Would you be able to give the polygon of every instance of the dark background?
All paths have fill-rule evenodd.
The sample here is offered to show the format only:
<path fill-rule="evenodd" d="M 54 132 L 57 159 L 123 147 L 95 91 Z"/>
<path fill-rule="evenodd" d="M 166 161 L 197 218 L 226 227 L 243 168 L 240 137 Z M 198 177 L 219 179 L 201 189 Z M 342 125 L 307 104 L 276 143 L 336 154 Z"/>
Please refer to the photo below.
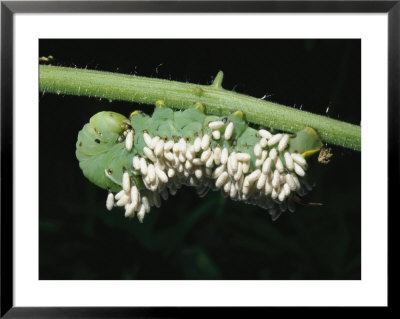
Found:
<path fill-rule="evenodd" d="M 90 183 L 82 174 L 75 156 L 75 145 L 78 132 L 93 114 L 103 110 L 112 110 L 128 116 L 133 109 L 140 109 L 151 113 L 152 107 L 117 101 L 39 93 L 39 220 L 39 279 L 320 279 L 361 279 L 361 153 L 332 146 L 334 155 L 329 165 L 319 165 L 313 169 L 315 188 L 304 200 L 324 203 L 319 207 L 298 206 L 295 213 L 285 213 L 273 223 L 268 213 L 260 208 L 223 198 L 218 192 L 210 193 L 203 199 L 199 199 L 193 189 L 183 188 L 159 209 L 153 208 L 142 224 L 135 219 L 125 219 L 123 209 L 105 210 L 107 192 Z M 266 95 L 269 100 L 360 125 L 361 115 L 361 40 L 40 40 L 39 56 L 54 56 L 53 65 L 102 70 L 204 84 L 210 83 L 219 69 L 225 72 L 224 88 L 261 98 Z"/>

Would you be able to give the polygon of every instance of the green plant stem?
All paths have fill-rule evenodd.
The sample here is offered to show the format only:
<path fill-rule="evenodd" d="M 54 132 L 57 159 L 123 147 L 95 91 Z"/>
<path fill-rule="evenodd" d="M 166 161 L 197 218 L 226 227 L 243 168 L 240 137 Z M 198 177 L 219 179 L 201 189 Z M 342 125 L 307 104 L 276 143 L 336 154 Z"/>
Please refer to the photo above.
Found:
<path fill-rule="evenodd" d="M 222 87 L 223 73 L 220 71 L 211 85 L 200 85 L 166 80 L 92 70 L 42 65 L 39 68 L 40 75 L 39 88 L 41 92 L 49 92 L 59 94 L 75 95 L 114 100 L 120 100 L 154 105 L 156 100 L 163 100 L 167 106 L 180 109 L 191 107 L 196 101 L 205 105 L 208 114 L 225 115 L 236 110 L 241 110 L 246 116 L 247 121 L 275 129 L 293 133 L 302 129 L 306 126 L 310 126 L 318 131 L 323 141 L 355 150 L 361 151 L 361 130 L 360 126 L 355 125 L 281 105 L 223 89 Z"/>

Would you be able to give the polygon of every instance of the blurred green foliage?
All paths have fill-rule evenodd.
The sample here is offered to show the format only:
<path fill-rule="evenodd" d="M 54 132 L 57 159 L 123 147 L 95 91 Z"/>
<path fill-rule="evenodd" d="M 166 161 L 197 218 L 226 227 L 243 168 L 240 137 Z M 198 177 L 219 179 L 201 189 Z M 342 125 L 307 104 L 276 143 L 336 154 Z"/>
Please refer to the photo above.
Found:
<path fill-rule="evenodd" d="M 314 207 L 298 205 L 295 213 L 285 213 L 276 222 L 272 222 L 268 213 L 260 208 L 225 198 L 216 192 L 211 192 L 203 199 L 198 198 L 193 189 L 183 188 L 158 209 L 154 208 L 141 225 L 136 219 L 124 219 L 122 208 L 106 211 L 105 202 L 107 193 L 87 181 L 80 170 L 75 155 L 77 133 L 93 114 L 101 110 L 111 110 L 128 115 L 132 110 L 138 108 L 151 113 L 150 107 L 86 98 L 40 94 L 39 119 L 40 123 L 39 166 L 39 279 L 48 279 L 291 279 L 361 279 L 361 153 L 333 147 L 334 157 L 329 165 L 312 164 L 312 179 L 317 185 L 304 201 L 320 202 L 324 205 Z M 329 115 L 358 125 L 361 117 L 361 53 L 359 40 L 109 40 L 40 40 L 40 56 L 54 55 L 56 64 L 130 73 L 208 84 L 218 69 L 225 71 L 224 87 L 255 96 L 267 95 L 268 99 L 284 104 L 299 107 L 316 113 Z"/>

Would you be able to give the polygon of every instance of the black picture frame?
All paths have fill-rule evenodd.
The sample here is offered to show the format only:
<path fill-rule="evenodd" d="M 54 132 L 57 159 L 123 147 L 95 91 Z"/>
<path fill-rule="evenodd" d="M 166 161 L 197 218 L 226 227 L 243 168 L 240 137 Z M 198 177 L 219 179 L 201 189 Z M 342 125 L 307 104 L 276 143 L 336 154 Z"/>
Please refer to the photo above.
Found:
<path fill-rule="evenodd" d="M 400 0 L 395 1 L 78 1 L 1 1 L 1 8 L 1 282 L 1 317 L 12 318 L 65 318 L 69 317 L 88 318 L 116 317 L 120 318 L 137 317 L 184 317 L 203 316 L 209 314 L 220 315 L 230 311 L 236 314 L 250 314 L 247 308 L 232 309 L 224 308 L 162 308 L 122 307 L 116 308 L 110 307 L 100 308 L 96 307 L 80 308 L 71 307 L 61 308 L 36 308 L 14 307 L 13 300 L 13 114 L 13 23 L 14 13 L 85 13 L 168 12 L 181 13 L 204 12 L 243 12 L 252 13 L 259 12 L 284 13 L 388 13 L 388 99 L 389 115 L 388 119 L 389 181 L 389 212 L 392 208 L 399 176 L 399 152 L 400 130 L 398 125 L 400 97 Z M 281 311 L 276 308 L 251 308 L 260 312 Z M 388 304 L 390 310 L 391 302 L 389 297 Z M 301 312 L 308 310 L 302 307 Z M 321 312 L 326 310 L 319 308 Z"/>

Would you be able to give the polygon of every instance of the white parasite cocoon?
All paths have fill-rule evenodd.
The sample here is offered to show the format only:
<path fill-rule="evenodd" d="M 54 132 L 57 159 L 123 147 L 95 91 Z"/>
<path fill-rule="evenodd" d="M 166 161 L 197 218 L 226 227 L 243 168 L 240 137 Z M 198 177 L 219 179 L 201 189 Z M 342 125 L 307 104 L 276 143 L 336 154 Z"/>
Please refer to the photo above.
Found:
<path fill-rule="evenodd" d="M 306 161 L 303 156 L 297 153 L 292 153 L 291 155 L 293 160 L 298 164 L 304 168 L 307 166 L 307 165 Z"/>
<path fill-rule="evenodd" d="M 238 167 L 238 163 L 237 159 L 236 154 L 235 152 L 232 152 L 229 158 L 230 160 L 231 168 L 233 172 L 236 172 Z M 228 162 L 229 164 L 229 159 Z"/>
<path fill-rule="evenodd" d="M 148 167 L 148 169 L 147 176 L 150 183 L 154 183 L 156 177 L 155 173 L 155 169 L 153 164 L 149 164 Z"/>
<path fill-rule="evenodd" d="M 244 163 L 243 165 L 240 161 L 238 164 L 238 167 L 236 173 L 234 175 L 234 180 L 239 181 L 241 179 L 243 171 L 243 167 Z"/>
<path fill-rule="evenodd" d="M 164 152 L 164 156 L 166 160 L 170 162 L 174 161 L 174 154 L 170 152 Z"/>
<path fill-rule="evenodd" d="M 226 193 L 229 193 L 231 188 L 231 183 L 229 180 L 224 184 L 223 188 Z"/>
<path fill-rule="evenodd" d="M 266 174 L 270 171 L 271 167 L 272 160 L 271 158 L 267 158 L 263 164 L 262 168 L 262 172 Z"/>
<path fill-rule="evenodd" d="M 145 142 L 148 147 L 151 147 L 152 143 L 152 139 L 148 133 L 146 132 L 144 132 L 143 137 Z"/>
<path fill-rule="evenodd" d="M 213 130 L 217 130 L 221 128 L 224 124 L 223 121 L 212 121 L 214 122 L 210 122 L 208 126 L 209 126 L 209 128 Z"/>
<path fill-rule="evenodd" d="M 123 194 L 124 196 L 125 194 L 124 190 L 122 190 L 115 195 L 115 200 L 117 200 L 117 201 L 122 198 Z"/>
<path fill-rule="evenodd" d="M 145 208 L 143 204 L 140 207 L 139 211 L 137 215 L 140 222 L 142 223 L 145 215 Z"/>
<path fill-rule="evenodd" d="M 202 165 L 203 163 L 200 158 L 195 158 L 192 160 L 192 164 L 198 166 Z"/>
<path fill-rule="evenodd" d="M 208 134 L 205 134 L 202 139 L 201 142 L 201 147 L 203 150 L 207 150 L 209 147 L 210 139 Z"/>
<path fill-rule="evenodd" d="M 263 137 L 260 141 L 259 143 L 261 147 L 261 148 L 265 148 L 268 144 L 268 140 L 267 139 Z"/>
<path fill-rule="evenodd" d="M 286 182 L 283 187 L 284 193 L 285 191 L 285 196 L 288 196 L 291 192 L 291 191 L 289 186 Z"/>
<path fill-rule="evenodd" d="M 158 166 L 157 168 L 156 166 L 155 171 L 158 177 L 162 183 L 166 183 L 168 182 L 168 178 L 166 174 L 165 174 L 163 170 L 161 170 Z"/>
<path fill-rule="evenodd" d="M 212 175 L 213 178 L 218 178 L 225 170 L 225 165 L 221 165 L 215 169 Z"/>
<path fill-rule="evenodd" d="M 273 188 L 271 193 L 271 197 L 272 199 L 276 199 L 278 196 L 278 194 L 275 188 Z"/>
<path fill-rule="evenodd" d="M 196 153 L 200 151 L 201 147 L 201 141 L 202 141 L 200 137 L 197 137 L 194 142 L 194 149 Z"/>
<path fill-rule="evenodd" d="M 157 160 L 157 158 L 155 156 L 153 152 L 150 148 L 146 147 L 144 147 L 143 151 L 147 157 L 148 158 L 153 162 L 156 162 Z"/>
<path fill-rule="evenodd" d="M 235 199 L 237 192 L 237 188 L 233 185 L 231 185 L 230 193 L 229 196 L 233 199 Z"/>
<path fill-rule="evenodd" d="M 269 153 L 269 158 L 271 158 L 271 160 L 275 160 L 277 157 L 277 151 L 274 147 Z"/>
<path fill-rule="evenodd" d="M 139 192 L 135 184 L 133 187 L 132 185 L 131 192 L 131 198 L 132 202 L 134 205 L 136 207 L 138 203 L 139 199 Z"/>
<path fill-rule="evenodd" d="M 175 174 L 175 170 L 173 168 L 169 168 L 167 172 L 169 178 L 172 178 Z"/>
<path fill-rule="evenodd" d="M 263 150 L 261 154 L 261 157 L 259 157 L 256 161 L 256 166 L 257 166 L 261 166 L 264 162 L 267 157 L 268 153 L 268 151 L 267 150 Z M 260 162 L 258 162 L 259 164 L 257 165 L 257 160 Z"/>
<path fill-rule="evenodd" d="M 284 201 L 285 197 L 285 193 L 284 189 L 282 189 L 279 194 L 278 197 L 278 198 L 282 203 Z"/>
<path fill-rule="evenodd" d="M 247 177 L 244 180 L 244 182 L 241 190 L 242 194 L 242 199 L 245 200 L 248 198 L 247 196 L 250 190 L 250 184 Z"/>
<path fill-rule="evenodd" d="M 185 163 L 186 159 L 185 155 L 181 153 L 180 153 L 178 157 L 178 158 L 181 163 Z"/>
<path fill-rule="evenodd" d="M 287 169 L 288 168 L 291 172 L 294 168 L 294 163 L 292 158 L 289 152 L 285 152 L 284 154 L 284 158 Z"/>
<path fill-rule="evenodd" d="M 275 164 L 276 168 L 280 173 L 284 172 L 284 167 L 282 162 L 280 158 L 278 157 L 276 160 Z"/>
<path fill-rule="evenodd" d="M 185 168 L 186 170 L 190 170 L 191 169 L 193 165 L 192 164 L 188 159 L 185 163 Z"/>
<path fill-rule="evenodd" d="M 170 140 L 168 141 L 164 144 L 164 150 L 165 152 L 169 152 L 173 147 L 174 146 L 174 142 Z"/>
<path fill-rule="evenodd" d="M 131 130 L 129 131 L 128 131 L 125 141 L 125 146 L 128 151 L 131 151 L 133 146 L 133 131 Z"/>
<path fill-rule="evenodd" d="M 145 158 L 142 157 L 140 160 L 140 170 L 142 175 L 146 176 L 147 174 L 147 163 L 145 159 Z"/>
<path fill-rule="evenodd" d="M 260 157 L 262 153 L 262 150 L 260 145 L 258 144 L 257 143 L 254 147 L 254 153 L 256 157 Z"/>
<path fill-rule="evenodd" d="M 221 158 L 221 162 L 222 164 L 226 164 L 228 159 L 228 149 L 226 148 L 225 147 L 222 151 Z"/>
<path fill-rule="evenodd" d="M 152 139 L 151 143 L 149 147 L 150 149 L 154 149 L 156 145 L 160 139 L 160 137 L 158 136 L 154 136 Z"/>
<path fill-rule="evenodd" d="M 186 154 L 186 143 L 184 139 L 182 137 L 179 141 L 179 150 L 182 154 Z"/>
<path fill-rule="evenodd" d="M 280 141 L 282 137 L 282 134 L 278 133 L 280 134 L 277 134 L 273 136 L 269 139 L 268 144 L 270 146 L 272 146 Z"/>
<path fill-rule="evenodd" d="M 224 139 L 226 140 L 230 140 L 230 137 L 231 139 L 233 133 L 234 125 L 231 121 L 227 126 L 224 133 Z"/>
<path fill-rule="evenodd" d="M 138 156 L 134 156 L 133 159 L 133 164 L 132 164 L 134 169 L 136 170 L 140 170 L 140 158 Z"/>
<path fill-rule="evenodd" d="M 185 156 L 187 160 L 192 161 L 193 159 L 193 153 L 189 150 L 191 149 L 187 149 Z"/>
<path fill-rule="evenodd" d="M 267 140 L 271 138 L 272 136 L 272 134 L 268 131 L 264 129 L 262 129 L 258 131 L 259 135 L 263 138 L 267 139 Z"/>
<path fill-rule="evenodd" d="M 205 163 L 209 158 L 211 155 L 211 151 L 212 150 L 208 149 L 202 153 L 201 156 L 201 162 Z"/>
<path fill-rule="evenodd" d="M 295 191 L 297 187 L 295 182 L 294 179 L 291 174 L 286 174 L 286 182 L 288 186 L 289 186 L 292 191 Z"/>
<path fill-rule="evenodd" d="M 244 162 L 242 166 L 242 170 L 244 174 L 248 173 L 250 168 L 250 164 L 246 162 Z"/>
<path fill-rule="evenodd" d="M 164 142 L 165 141 L 161 140 L 159 141 L 158 141 L 156 145 L 154 151 L 154 155 L 155 153 L 156 157 L 161 157 L 162 153 L 163 155 L 164 147 Z"/>
<path fill-rule="evenodd" d="M 130 197 L 128 196 L 129 195 L 123 194 L 119 200 L 117 201 L 116 205 L 120 207 L 124 206 L 129 203 Z"/>
<path fill-rule="evenodd" d="M 265 187 L 265 195 L 270 195 L 272 191 L 272 187 L 270 183 L 267 181 L 266 180 Z"/>
<path fill-rule="evenodd" d="M 225 170 L 217 179 L 215 183 L 215 186 L 220 188 L 221 187 L 224 185 L 228 178 L 228 174 Z"/>
<path fill-rule="evenodd" d="M 196 178 L 201 179 L 203 174 L 203 171 L 201 169 L 197 169 L 196 168 L 195 173 Z"/>
<path fill-rule="evenodd" d="M 296 163 L 294 163 L 294 169 L 296 174 L 301 177 L 305 176 L 305 172 L 301 166 Z"/>
<path fill-rule="evenodd" d="M 254 171 L 249 175 L 247 176 L 249 184 L 251 185 L 252 184 L 260 177 L 261 173 L 262 172 L 258 169 Z"/>
<path fill-rule="evenodd" d="M 213 131 L 212 134 L 214 140 L 219 140 L 220 138 L 220 131 L 216 130 L 217 131 Z"/>
<path fill-rule="evenodd" d="M 245 162 L 250 161 L 251 157 L 250 154 L 246 153 L 238 153 L 237 152 L 236 157 L 238 161 L 242 161 Z"/>
<path fill-rule="evenodd" d="M 214 165 L 214 156 L 212 152 L 210 156 L 208 159 L 205 164 L 206 168 L 212 168 Z"/>
<path fill-rule="evenodd" d="M 263 150 L 261 155 L 261 159 L 263 163 L 264 161 L 267 157 L 268 155 L 268 151 L 267 150 Z"/>
<path fill-rule="evenodd" d="M 258 158 L 257 158 L 255 162 L 255 165 L 257 168 L 263 165 L 263 163 L 262 159 Z"/>
<path fill-rule="evenodd" d="M 125 213 L 125 217 L 133 217 L 135 212 L 135 206 L 131 203 L 132 204 L 127 204 L 126 206 Z"/>
<path fill-rule="evenodd" d="M 261 190 L 264 187 L 267 177 L 265 174 L 261 174 L 258 180 L 256 185 L 257 189 Z"/>
<path fill-rule="evenodd" d="M 276 189 L 279 187 L 280 183 L 280 175 L 278 171 L 276 170 L 275 170 L 273 175 L 272 184 L 273 188 Z"/>
<path fill-rule="evenodd" d="M 291 175 L 296 185 L 296 190 L 299 190 L 301 187 L 300 181 L 299 180 L 297 176 L 298 175 L 296 175 L 292 173 Z"/>
<path fill-rule="evenodd" d="M 179 143 L 175 143 L 173 146 L 173 152 L 175 155 L 179 154 L 180 145 Z"/>
<path fill-rule="evenodd" d="M 221 162 L 221 158 L 222 152 L 220 148 L 221 147 L 216 147 L 214 151 L 214 161 L 216 165 L 219 165 Z"/>
<path fill-rule="evenodd" d="M 144 196 L 143 196 L 141 200 L 142 200 L 142 205 L 144 206 L 146 214 L 147 213 L 151 212 L 150 211 L 150 205 L 148 197 Z"/>
<path fill-rule="evenodd" d="M 114 197 L 113 193 L 110 192 L 107 197 L 106 204 L 106 206 L 107 210 L 111 211 L 114 205 Z"/>
<path fill-rule="evenodd" d="M 281 139 L 278 145 L 278 151 L 281 152 L 288 146 L 289 139 L 289 135 L 285 134 L 284 134 Z"/>
<path fill-rule="evenodd" d="M 126 193 L 130 192 L 130 178 L 128 173 L 126 172 L 123 173 L 122 183 L 123 189 Z"/>

